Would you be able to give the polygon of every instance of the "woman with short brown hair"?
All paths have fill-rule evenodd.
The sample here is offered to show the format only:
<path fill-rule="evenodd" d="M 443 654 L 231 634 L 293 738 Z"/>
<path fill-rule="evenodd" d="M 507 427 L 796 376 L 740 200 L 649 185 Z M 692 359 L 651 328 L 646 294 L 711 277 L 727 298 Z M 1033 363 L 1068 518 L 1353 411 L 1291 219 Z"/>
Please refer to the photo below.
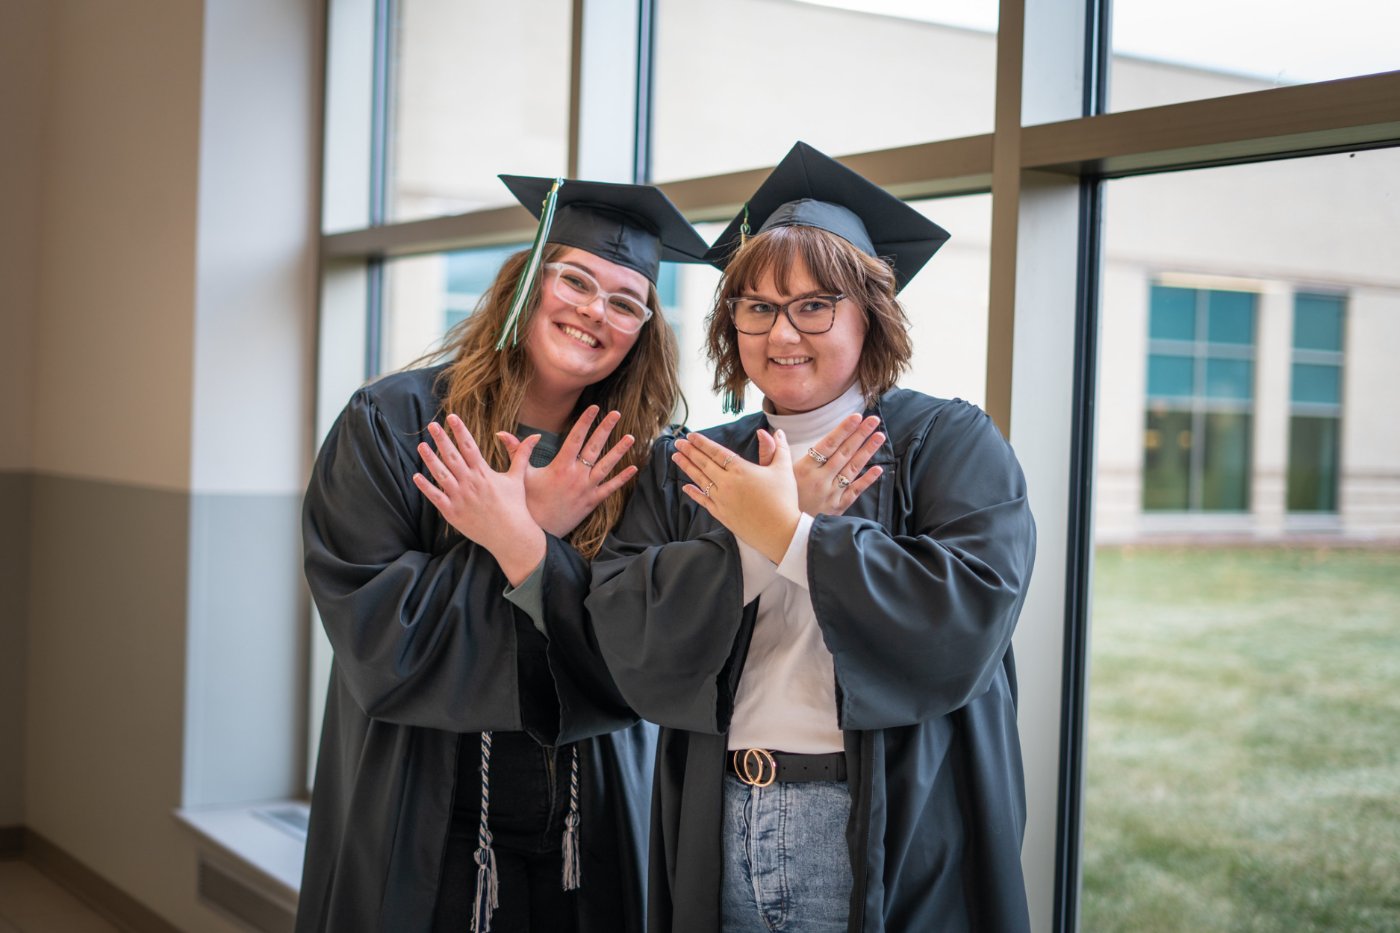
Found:
<path fill-rule="evenodd" d="M 659 443 L 626 511 L 595 560 L 589 605 L 605 658 L 628 705 L 662 726 L 653 796 L 648 924 L 654 933 L 751 933 L 782 928 L 806 933 L 1029 930 L 1019 854 L 1026 809 L 1017 732 L 1011 638 L 1030 576 L 1035 538 L 1021 470 L 999 431 L 976 406 L 893 387 L 911 352 L 897 292 L 948 236 L 940 227 L 846 168 L 800 142 L 761 186 L 706 257 L 725 271 L 708 331 L 716 385 L 736 412 L 748 382 L 762 391 L 763 410 L 728 424 Z"/>

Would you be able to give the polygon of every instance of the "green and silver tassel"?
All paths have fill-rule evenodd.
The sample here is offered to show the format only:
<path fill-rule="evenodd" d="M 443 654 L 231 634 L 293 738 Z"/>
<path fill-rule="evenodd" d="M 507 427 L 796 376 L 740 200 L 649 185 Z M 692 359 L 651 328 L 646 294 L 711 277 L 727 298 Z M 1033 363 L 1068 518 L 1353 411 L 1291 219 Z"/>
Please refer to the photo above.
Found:
<path fill-rule="evenodd" d="M 564 178 L 556 178 L 543 202 L 543 207 L 530 254 L 517 282 L 502 330 L 495 347 L 498 352 L 508 345 L 514 346 L 518 344 L 518 323 L 526 305 L 540 266 L 543 250 L 556 210 L 559 190 L 564 183 Z"/>

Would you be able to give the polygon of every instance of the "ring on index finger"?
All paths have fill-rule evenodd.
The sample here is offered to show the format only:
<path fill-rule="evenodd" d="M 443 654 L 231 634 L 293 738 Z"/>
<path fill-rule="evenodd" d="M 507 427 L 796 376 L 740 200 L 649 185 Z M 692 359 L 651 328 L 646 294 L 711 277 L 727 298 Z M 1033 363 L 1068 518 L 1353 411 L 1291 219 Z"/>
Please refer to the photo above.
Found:
<path fill-rule="evenodd" d="M 723 470 L 727 468 L 728 464 L 735 458 L 735 454 L 731 453 L 725 457 L 719 468 Z"/>
<path fill-rule="evenodd" d="M 814 447 L 810 447 L 806 453 L 819 464 L 824 464 L 828 462 L 829 458 L 828 456 L 821 453 Z"/>

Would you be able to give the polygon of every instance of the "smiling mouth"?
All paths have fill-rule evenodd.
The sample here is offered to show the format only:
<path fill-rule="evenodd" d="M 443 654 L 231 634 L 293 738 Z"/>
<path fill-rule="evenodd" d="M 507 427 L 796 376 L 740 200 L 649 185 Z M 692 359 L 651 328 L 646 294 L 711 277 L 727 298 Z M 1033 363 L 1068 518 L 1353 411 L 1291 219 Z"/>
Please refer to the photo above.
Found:
<path fill-rule="evenodd" d="M 800 365 L 811 362 L 812 358 L 808 356 L 792 357 L 770 358 L 770 362 L 778 366 L 788 367 Z"/>
<path fill-rule="evenodd" d="M 598 348 L 600 343 L 596 338 L 583 331 L 565 324 L 559 324 L 559 329 L 577 341 L 591 348 Z"/>

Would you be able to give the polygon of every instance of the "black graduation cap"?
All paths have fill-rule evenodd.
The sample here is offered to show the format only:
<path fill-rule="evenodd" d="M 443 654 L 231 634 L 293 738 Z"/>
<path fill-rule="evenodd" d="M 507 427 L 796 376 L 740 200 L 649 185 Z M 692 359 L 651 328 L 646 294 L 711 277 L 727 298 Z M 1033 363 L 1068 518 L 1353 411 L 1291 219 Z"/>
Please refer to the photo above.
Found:
<path fill-rule="evenodd" d="M 661 191 L 653 186 L 508 175 L 499 176 L 519 201 L 538 219 L 545 213 L 546 202 L 554 185 L 559 182 L 554 214 L 543 241 L 576 247 L 640 273 L 655 284 L 661 261 L 703 262 L 707 244 Z"/>
<path fill-rule="evenodd" d="M 950 236 L 948 232 L 896 197 L 807 144 L 799 141 L 763 182 L 703 258 L 723 270 L 745 237 L 779 226 L 811 226 L 834 233 L 872 257 L 882 257 L 891 261 L 896 279 L 896 292 L 904 287 Z"/>

